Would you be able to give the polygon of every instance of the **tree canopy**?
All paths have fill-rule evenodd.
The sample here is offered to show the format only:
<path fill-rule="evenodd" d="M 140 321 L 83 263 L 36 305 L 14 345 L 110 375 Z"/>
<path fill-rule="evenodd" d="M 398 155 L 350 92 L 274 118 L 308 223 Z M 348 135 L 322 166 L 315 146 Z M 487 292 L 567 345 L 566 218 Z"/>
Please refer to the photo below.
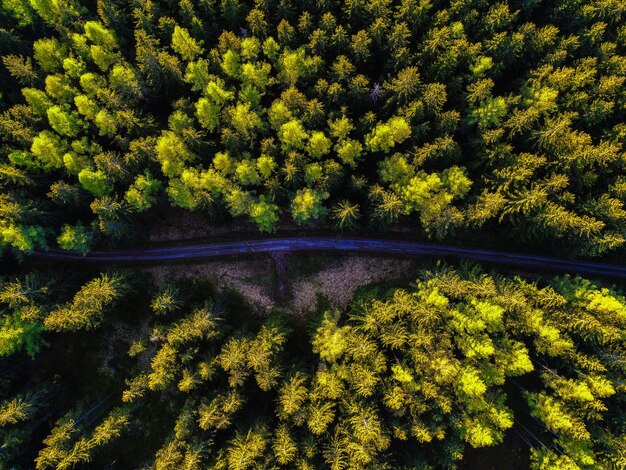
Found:
<path fill-rule="evenodd" d="M 554 254 L 570 258 L 609 256 L 622 260 L 626 241 L 626 2 L 615 0 L 300 1 L 180 0 L 0 0 L 0 467 L 19 470 L 88 468 L 223 469 L 273 468 L 390 469 L 456 468 L 476 450 L 523 441 L 533 470 L 626 468 L 625 367 L 626 302 L 622 288 L 579 277 L 488 273 L 479 267 L 424 264 L 413 284 L 362 288 L 346 310 L 311 306 L 310 318 L 296 319 L 283 303 L 265 317 L 223 285 L 210 285 L 200 275 L 181 283 L 136 267 L 40 265 L 26 257 L 53 247 L 80 253 L 148 244 L 162 213 L 172 214 L 183 233 L 189 211 L 202 214 L 207 225 L 263 232 L 285 231 L 381 234 Z M 259 290 L 279 285 L 285 270 L 256 280 Z"/>
<path fill-rule="evenodd" d="M 448 5 L 408 0 L 362 4 L 334 2 L 310 3 L 288 0 L 278 3 L 204 2 L 185 0 L 170 2 L 67 2 L 3 0 L 1 26 L 6 33 L 0 51 L 4 65 L 0 87 L 0 194 L 21 211 L 0 210 L 0 243 L 27 252 L 59 239 L 61 247 L 85 252 L 91 245 L 118 240 L 133 227 L 128 223 L 111 234 L 109 219 L 94 209 L 107 197 L 119 204 L 116 217 L 148 220 L 156 205 L 169 205 L 222 217 L 245 217 L 264 232 L 274 232 L 280 219 L 308 226 L 333 220 L 338 205 L 355 208 L 361 216 L 335 225 L 341 230 L 364 230 L 408 226 L 423 238 L 470 237 L 473 231 L 499 235 L 517 243 L 592 256 L 623 248 L 625 228 L 624 153 L 624 8 L 620 2 L 559 1 L 509 2 L 461 1 Z M 76 194 L 70 202 L 59 189 Z M 37 205 L 38 212 L 27 212 L 29 202 Z M 90 243 L 76 230 L 83 225 Z"/>
<path fill-rule="evenodd" d="M 21 349 L 38 359 L 57 344 L 80 344 L 80 337 L 93 327 L 110 340 L 93 344 L 90 350 L 78 349 L 74 365 L 50 375 L 41 361 L 33 371 L 47 380 L 21 387 L 0 404 L 0 431 L 3 465 L 29 468 L 34 458 L 36 468 L 73 468 L 82 464 L 104 465 L 115 457 L 123 466 L 155 468 L 250 468 L 255 466 L 313 468 L 455 468 L 468 449 L 499 445 L 512 433 L 529 443 L 531 468 L 618 468 L 624 464 L 624 329 L 626 325 L 626 298 L 617 290 L 577 277 L 565 276 L 541 285 L 521 278 L 485 273 L 476 266 L 457 269 L 442 266 L 422 270 L 411 289 L 363 289 L 346 311 L 320 310 L 304 327 L 281 311 L 261 319 L 232 297 L 208 297 L 206 286 L 189 284 L 182 288 L 150 289 L 151 299 L 127 286 L 122 303 L 110 303 L 119 293 L 120 275 L 103 275 L 87 282 L 64 307 L 55 307 L 42 277 L 5 281 L 0 292 L 2 310 L 2 355 L 18 356 Z M 38 441 L 27 436 L 41 434 L 39 420 L 53 397 L 69 393 L 77 402 L 64 400 L 53 414 L 53 424 Z M 101 358 L 103 353 L 114 361 L 109 374 L 89 367 L 85 357 Z M 142 328 L 133 328 L 127 305 L 150 315 Z M 20 367 L 10 366 L 7 381 L 20 380 Z M 144 436 L 141 450 L 129 452 L 137 436 Z M 91 378 L 76 386 L 71 375 L 77 373 Z M 95 301 L 88 306 L 81 306 L 86 294 Z M 124 347 L 110 352 L 110 341 Z M 121 341 L 117 328 L 129 335 Z M 68 343 L 62 332 L 74 335 Z"/>

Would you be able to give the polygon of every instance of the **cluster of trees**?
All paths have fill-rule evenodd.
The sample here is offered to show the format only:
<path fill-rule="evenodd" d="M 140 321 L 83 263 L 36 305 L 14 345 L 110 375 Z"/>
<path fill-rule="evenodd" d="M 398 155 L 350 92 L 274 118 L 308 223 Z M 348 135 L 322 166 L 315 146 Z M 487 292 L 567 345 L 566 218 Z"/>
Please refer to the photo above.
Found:
<path fill-rule="evenodd" d="M 143 328 L 134 328 L 119 359 L 111 394 L 79 395 L 77 406 L 63 401 L 59 410 L 44 406 L 40 382 L 20 389 L 0 404 L 1 463 L 10 468 L 51 468 L 64 469 L 87 464 L 100 468 L 114 461 L 127 468 L 177 469 L 224 468 L 455 468 L 467 449 L 501 444 L 506 434 L 516 434 L 531 447 L 531 464 L 534 469 L 622 468 L 626 463 L 626 368 L 626 300 L 620 292 L 579 278 L 561 277 L 541 286 L 520 278 L 486 274 L 476 267 L 456 269 L 441 266 L 421 272 L 415 285 L 409 289 L 363 291 L 346 312 L 325 311 L 313 316 L 305 329 L 280 311 L 264 319 L 247 313 L 231 299 L 207 297 L 206 286 L 188 285 L 155 293 L 150 300 L 133 301 L 134 311 L 145 313 Z M 58 328 L 76 335 L 98 324 L 101 315 L 87 314 L 91 320 L 62 322 L 69 316 L 58 310 L 79 310 L 86 289 L 97 291 L 103 307 L 114 299 L 121 277 L 102 276 L 87 283 L 64 307 L 43 315 L 49 343 L 58 341 Z M 24 281 L 3 284 L 4 315 L 17 308 L 45 308 L 26 291 Z M 96 369 L 90 368 L 84 389 L 95 382 Z M 6 354 L 15 354 L 25 341 L 18 338 Z M 34 357 L 39 368 L 47 367 L 40 354 Z M 93 348 L 86 353 L 100 358 L 102 352 Z M 114 326 L 105 319 L 100 332 Z"/>
<path fill-rule="evenodd" d="M 103 274 L 89 281 L 78 290 L 69 301 L 63 302 L 63 286 L 54 285 L 52 278 L 44 282 L 41 276 L 30 274 L 24 277 L 0 283 L 0 358 L 19 352 L 25 352 L 33 358 L 40 350 L 45 341 L 42 336 L 43 331 L 69 332 L 98 327 L 107 309 L 115 305 L 115 301 L 122 296 L 125 286 L 121 277 Z"/>
<path fill-rule="evenodd" d="M 90 389 L 97 398 L 106 389 L 105 385 L 86 373 L 93 365 L 86 363 L 99 356 L 106 333 L 99 332 L 102 338 L 84 337 L 82 345 L 75 342 L 74 337 L 63 339 L 63 335 L 72 335 L 96 329 L 103 323 L 111 326 L 109 315 L 119 307 L 118 313 L 128 311 L 122 301 L 128 292 L 129 280 L 118 273 L 104 273 L 85 279 L 86 273 L 72 274 L 57 271 L 33 272 L 21 277 L 0 279 L 0 364 L 3 378 L 0 382 L 0 468 L 33 468 L 33 460 L 25 464 L 24 458 L 34 452 L 33 444 L 40 442 L 48 431 L 49 419 L 69 404 L 68 400 L 84 401 L 90 399 Z M 124 420 L 120 410 L 113 413 L 93 431 L 90 437 L 81 435 L 66 454 L 52 454 L 43 452 L 36 462 L 39 469 L 47 466 L 40 462 L 54 462 L 55 468 L 70 468 L 91 450 L 109 441 Z M 99 414 L 86 419 L 92 413 L 81 411 L 79 406 L 73 408 L 44 441 L 54 442 L 59 432 L 78 433 L 77 421 L 88 423 L 100 418 Z M 80 376 L 83 384 L 75 389 L 70 384 Z"/>
<path fill-rule="evenodd" d="M 625 7 L 621 1 L 558 0 L 529 2 L 465 0 L 445 6 L 427 0 L 324 2 L 154 1 L 2 0 L 0 53 L 4 66 L 0 88 L 0 244 L 27 251 L 54 241 L 65 248 L 85 252 L 100 238 L 116 240 L 130 235 L 134 222 L 160 200 L 187 210 L 199 210 L 218 216 L 248 217 L 261 231 L 272 232 L 281 218 L 307 225 L 329 220 L 342 230 L 404 222 L 426 236 L 443 238 L 463 230 L 501 230 L 519 241 L 546 240 L 587 255 L 600 254 L 624 245 L 626 186 L 624 172 L 626 47 Z"/>

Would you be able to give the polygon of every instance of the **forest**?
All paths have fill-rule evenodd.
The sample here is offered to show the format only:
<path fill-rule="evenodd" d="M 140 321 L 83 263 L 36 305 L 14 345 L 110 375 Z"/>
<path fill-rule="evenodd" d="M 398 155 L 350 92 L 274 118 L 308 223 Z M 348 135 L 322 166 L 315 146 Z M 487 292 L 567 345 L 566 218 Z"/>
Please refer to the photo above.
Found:
<path fill-rule="evenodd" d="M 479 266 L 435 266 L 416 273 L 417 281 L 408 289 L 364 288 L 346 311 L 328 310 L 310 316 L 303 325 L 281 311 L 263 318 L 246 309 L 236 296 L 210 295 L 211 288 L 197 281 L 150 292 L 137 287 L 145 281 L 121 272 L 99 273 L 76 291 L 69 280 L 59 286 L 52 272 L 33 273 L 2 286 L 0 300 L 6 312 L 32 319 L 28 328 L 4 329 L 0 354 L 16 360 L 7 362 L 1 386 L 18 392 L 0 405 L 0 461 L 7 468 L 81 468 L 228 469 L 269 468 L 375 468 L 404 469 L 455 468 L 467 449 L 501 444 L 507 432 L 516 432 L 529 445 L 531 469 L 625 468 L 626 462 L 626 347 L 626 300 L 620 292 L 578 277 L 563 276 L 541 286 L 521 278 L 483 272 Z M 24 366 L 21 351 L 41 362 L 35 370 Z M 55 416 L 49 431 L 41 424 Z M 142 315 L 127 315 L 130 307 Z"/>
<path fill-rule="evenodd" d="M 523 444 L 519 466 L 536 470 L 626 469 L 626 290 L 623 284 L 565 274 L 499 271 L 475 264 L 427 259 L 410 276 L 414 282 L 364 283 L 344 309 L 320 302 L 300 319 L 284 304 L 266 315 L 234 289 L 223 289 L 201 277 L 159 282 L 135 265 L 89 265 L 89 251 L 151 247 L 149 233 L 162 214 L 198 214 L 208 227 L 244 226 L 259 239 L 284 232 L 403 238 L 619 263 L 626 261 L 626 2 L 613 0 L 0 0 L 0 469 L 48 469 L 466 469 L 469 455 Z M 55 247 L 84 255 L 84 263 L 34 262 L 32 257 Z M 503 463 L 483 457 L 481 470 Z"/>
<path fill-rule="evenodd" d="M 281 219 L 308 227 L 324 222 L 341 230 L 378 230 L 400 225 L 411 228 L 418 237 L 440 239 L 468 236 L 511 236 L 515 243 L 588 256 L 610 253 L 625 245 L 626 209 L 625 151 L 626 5 L 619 0 L 489 1 L 376 0 L 318 1 L 161 0 L 2 0 L 0 135 L 3 141 L 0 168 L 0 243 L 26 253 L 56 242 L 64 248 L 87 252 L 93 244 L 118 244 L 141 237 L 141 222 L 150 218 L 150 208 L 159 203 L 205 214 L 215 220 L 242 218 L 253 221 L 261 232 L 273 232 Z"/>

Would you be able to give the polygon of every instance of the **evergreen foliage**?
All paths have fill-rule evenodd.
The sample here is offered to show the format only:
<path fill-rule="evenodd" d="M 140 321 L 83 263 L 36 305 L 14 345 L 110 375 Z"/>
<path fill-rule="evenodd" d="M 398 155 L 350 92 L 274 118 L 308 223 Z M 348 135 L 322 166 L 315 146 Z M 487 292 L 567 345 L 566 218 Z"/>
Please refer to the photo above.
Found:
<path fill-rule="evenodd" d="M 108 397 L 95 399 L 88 409 L 81 398 L 76 406 L 64 402 L 40 443 L 24 441 L 42 410 L 42 396 L 35 388 L 8 397 L 0 406 L 0 435 L 8 452 L 1 454 L 5 465 L 17 464 L 32 454 L 36 468 L 75 468 L 87 463 L 98 468 L 113 454 L 131 468 L 218 468 L 239 469 L 255 467 L 338 468 L 455 468 L 467 449 L 500 445 L 508 434 L 519 433 L 531 446 L 531 468 L 619 468 L 623 463 L 624 418 L 624 330 L 626 326 L 626 300 L 619 291 L 576 277 L 564 276 L 542 286 L 520 278 L 483 273 L 478 267 L 457 269 L 440 266 L 422 271 L 411 289 L 362 291 L 346 312 L 328 311 L 319 313 L 305 330 L 285 314 L 277 312 L 264 319 L 234 311 L 232 300 L 207 299 L 204 286 L 155 292 L 149 307 L 155 315 L 127 343 L 128 356 L 114 372 L 117 383 L 126 382 Z M 60 329 L 58 307 L 45 316 L 46 289 L 30 278 L 3 285 L 2 304 L 18 312 L 39 306 L 45 328 Z M 85 292 L 104 303 L 113 296 L 105 285 L 120 283 L 119 278 L 103 276 L 87 283 L 65 309 L 78 310 Z M 125 451 L 139 433 L 151 437 L 139 454 Z M 103 333 L 113 325 L 104 318 L 99 326 Z M 58 341 L 53 330 L 47 336 L 51 344 Z M 95 349 L 86 354 L 100 356 Z"/>
<path fill-rule="evenodd" d="M 624 141 L 625 64 L 624 7 L 616 1 L 455 2 L 449 5 L 407 0 L 367 4 L 315 3 L 292 1 L 260 3 L 181 1 L 168 2 L 3 0 L 1 26 L 7 33 L 0 52 L 4 67 L 0 106 L 0 134 L 5 144 L 0 152 L 0 195 L 36 203 L 42 210 L 26 220 L 0 210 L 0 243 L 27 252 L 60 238 L 63 247 L 85 251 L 89 244 L 73 239 L 69 229 L 82 223 L 94 243 L 123 238 L 107 229 L 112 224 L 96 211 L 68 217 L 68 205 L 49 189 L 79 183 L 83 189 L 71 205 L 86 207 L 105 195 L 123 203 L 117 216 L 150 220 L 151 208 L 162 201 L 183 209 L 248 218 L 263 232 L 274 232 L 280 219 L 306 225 L 332 219 L 340 231 L 401 224 L 426 237 L 441 239 L 477 231 L 496 233 L 517 242 L 591 256 L 622 248 L 625 240 Z"/>
<path fill-rule="evenodd" d="M 211 221 L 248 220 L 261 232 L 274 233 L 286 225 L 366 233 L 398 228 L 414 239 L 501 241 L 519 247 L 585 257 L 623 254 L 626 241 L 626 4 L 617 0 L 316 1 L 162 0 L 0 0 L 0 469 L 131 468 L 182 469 L 314 468 L 351 469 L 457 468 L 469 450 L 505 444 L 510 437 L 528 443 L 532 469 L 609 469 L 626 467 L 626 298 L 618 288 L 571 276 L 533 282 L 519 276 L 488 274 L 476 267 L 423 269 L 412 287 L 363 291 L 344 312 L 325 308 L 305 324 L 278 310 L 263 319 L 232 295 L 220 294 L 199 280 L 157 289 L 144 275 L 86 269 L 30 272 L 23 256 L 55 245 L 85 255 L 92 249 L 148 238 L 146 228 L 162 210 L 203 212 Z"/>

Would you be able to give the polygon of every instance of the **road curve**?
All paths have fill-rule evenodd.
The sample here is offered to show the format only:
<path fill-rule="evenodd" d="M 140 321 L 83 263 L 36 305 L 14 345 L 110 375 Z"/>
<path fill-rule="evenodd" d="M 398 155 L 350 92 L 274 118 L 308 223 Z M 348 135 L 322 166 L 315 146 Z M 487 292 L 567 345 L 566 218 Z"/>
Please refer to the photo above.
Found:
<path fill-rule="evenodd" d="M 137 249 L 102 251 L 93 251 L 84 256 L 79 253 L 57 249 L 32 252 L 31 257 L 50 260 L 82 262 L 146 262 L 196 259 L 257 253 L 284 253 L 310 251 L 330 251 L 371 253 L 413 257 L 417 256 L 452 257 L 468 259 L 486 263 L 527 270 L 540 270 L 612 278 L 626 279 L 626 266 L 589 262 L 573 261 L 556 258 L 490 250 L 418 242 L 357 238 L 325 237 L 301 237 L 297 238 L 272 238 L 242 241 L 220 242 L 183 246 L 174 246 L 146 249 Z"/>

